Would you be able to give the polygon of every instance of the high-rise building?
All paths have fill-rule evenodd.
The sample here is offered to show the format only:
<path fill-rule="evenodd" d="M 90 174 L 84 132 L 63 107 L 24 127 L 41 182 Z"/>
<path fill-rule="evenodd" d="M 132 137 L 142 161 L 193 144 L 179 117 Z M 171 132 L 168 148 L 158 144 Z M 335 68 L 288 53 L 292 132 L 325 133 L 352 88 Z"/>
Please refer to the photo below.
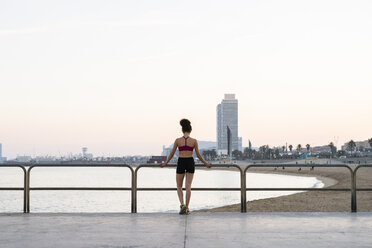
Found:
<path fill-rule="evenodd" d="M 221 103 L 217 105 L 217 150 L 219 154 L 228 154 L 228 148 L 230 148 L 230 152 L 234 150 L 239 150 L 238 127 L 238 101 L 235 97 L 235 94 L 225 94 L 223 99 Z M 228 139 L 228 135 L 231 131 L 230 139 L 231 147 L 229 147 Z"/>
<path fill-rule="evenodd" d="M 239 149 L 238 150 L 242 152 L 243 152 L 242 139 L 242 137 L 239 137 L 238 140 L 238 147 Z"/>
<path fill-rule="evenodd" d="M 0 163 L 2 163 L 6 161 L 8 159 L 6 157 L 2 157 L 2 145 L 0 142 Z"/>

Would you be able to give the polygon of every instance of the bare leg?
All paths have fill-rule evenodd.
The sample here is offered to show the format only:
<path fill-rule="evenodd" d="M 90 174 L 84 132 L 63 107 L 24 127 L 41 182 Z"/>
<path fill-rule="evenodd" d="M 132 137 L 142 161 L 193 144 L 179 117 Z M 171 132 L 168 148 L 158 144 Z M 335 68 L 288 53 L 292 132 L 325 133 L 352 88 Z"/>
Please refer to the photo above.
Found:
<path fill-rule="evenodd" d="M 186 173 L 186 205 L 188 208 L 191 196 L 191 186 L 193 179 L 194 173 Z"/>
<path fill-rule="evenodd" d="M 178 197 L 181 205 L 185 204 L 184 203 L 183 197 L 183 193 L 182 189 L 183 181 L 185 174 L 176 174 L 177 190 Z"/>

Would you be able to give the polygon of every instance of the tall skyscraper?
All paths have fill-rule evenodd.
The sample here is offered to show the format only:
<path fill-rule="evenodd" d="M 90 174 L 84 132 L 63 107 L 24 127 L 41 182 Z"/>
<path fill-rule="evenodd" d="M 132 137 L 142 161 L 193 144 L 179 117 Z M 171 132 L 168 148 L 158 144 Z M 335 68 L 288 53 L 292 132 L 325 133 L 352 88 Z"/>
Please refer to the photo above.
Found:
<path fill-rule="evenodd" d="M 231 144 L 230 151 L 237 150 L 239 149 L 238 130 L 238 101 L 235 97 L 235 94 L 225 94 L 223 99 L 221 103 L 217 105 L 217 152 L 220 154 L 228 154 L 228 129 L 231 133 L 230 139 L 231 137 Z"/>

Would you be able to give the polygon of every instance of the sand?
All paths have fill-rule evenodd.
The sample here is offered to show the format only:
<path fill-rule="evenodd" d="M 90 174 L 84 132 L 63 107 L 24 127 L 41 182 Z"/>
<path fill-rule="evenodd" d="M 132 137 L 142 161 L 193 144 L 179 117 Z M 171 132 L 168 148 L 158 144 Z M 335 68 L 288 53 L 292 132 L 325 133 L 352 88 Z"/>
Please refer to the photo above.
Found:
<path fill-rule="evenodd" d="M 247 212 L 351 212 L 351 191 L 308 191 L 279 197 L 251 201 L 247 202 Z M 278 169 L 268 168 L 255 168 L 249 169 L 249 172 L 280 174 L 303 176 L 311 176 L 316 177 L 324 183 L 326 188 L 351 188 L 351 179 L 350 172 L 345 168 L 323 168 L 315 167 L 314 171 L 304 167 L 300 172 L 297 168 L 284 168 L 278 167 Z M 362 211 L 372 211 L 372 191 L 357 191 L 357 208 L 358 212 Z M 358 170 L 357 179 L 357 187 L 368 187 L 372 188 L 372 168 L 362 168 Z M 194 212 L 240 212 L 240 203 L 211 209 L 198 210 Z M 234 170 L 233 167 L 227 170 Z M 249 190 L 246 195 L 249 195 Z M 355 166 L 350 167 L 355 168 Z"/>

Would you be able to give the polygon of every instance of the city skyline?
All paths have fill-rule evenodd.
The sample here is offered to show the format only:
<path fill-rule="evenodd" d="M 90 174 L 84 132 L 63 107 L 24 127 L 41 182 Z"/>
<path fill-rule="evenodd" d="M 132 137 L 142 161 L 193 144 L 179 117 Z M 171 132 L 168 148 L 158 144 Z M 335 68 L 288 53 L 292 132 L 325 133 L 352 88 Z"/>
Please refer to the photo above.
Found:
<path fill-rule="evenodd" d="M 216 141 L 216 104 L 224 93 L 234 92 L 239 100 L 239 136 L 244 137 L 242 146 L 246 146 L 249 138 L 256 148 L 263 145 L 303 144 L 323 145 L 333 141 L 338 147 L 350 140 L 366 140 L 371 136 L 372 116 L 370 104 L 372 55 L 371 43 L 372 3 L 368 1 L 356 1 L 351 4 L 341 1 L 314 1 L 305 3 L 293 1 L 235 1 L 229 4 L 223 1 L 190 1 L 186 3 L 169 1 L 121 2 L 103 3 L 99 1 L 54 3 L 47 1 L 0 1 L 0 91 L 0 141 L 3 145 L 3 157 L 14 158 L 17 154 L 58 155 L 78 151 L 85 146 L 95 155 L 137 155 L 160 154 L 163 144 L 170 144 L 182 134 L 178 123 L 181 118 L 190 118 L 193 128 L 192 136 L 200 140 Z"/>

